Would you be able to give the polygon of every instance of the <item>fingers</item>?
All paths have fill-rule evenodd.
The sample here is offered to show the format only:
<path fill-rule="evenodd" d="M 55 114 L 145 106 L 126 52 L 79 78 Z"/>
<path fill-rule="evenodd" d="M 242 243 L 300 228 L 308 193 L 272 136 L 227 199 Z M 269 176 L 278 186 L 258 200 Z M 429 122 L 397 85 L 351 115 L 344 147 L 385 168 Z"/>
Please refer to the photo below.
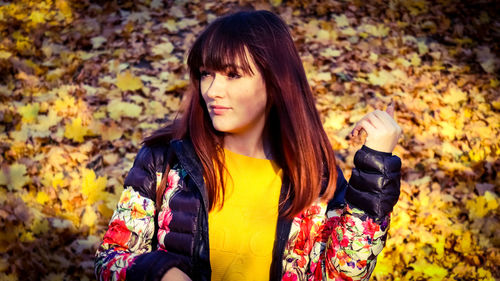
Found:
<path fill-rule="evenodd" d="M 381 126 L 380 121 L 376 119 L 378 118 L 373 116 L 367 115 L 358 122 L 351 133 L 352 138 L 353 137 L 357 137 L 360 132 L 360 131 L 364 129 L 367 133 L 373 132 L 379 126 Z"/>
<path fill-rule="evenodd" d="M 391 100 L 391 103 L 387 106 L 386 111 L 389 115 L 390 117 L 394 118 L 394 110 L 395 112 L 394 100 Z"/>
<path fill-rule="evenodd" d="M 365 130 L 368 133 L 366 134 L 370 134 L 373 133 L 376 129 L 377 131 L 377 127 L 372 124 L 369 120 L 366 119 L 359 122 L 361 128 Z"/>
<path fill-rule="evenodd" d="M 356 124 L 351 133 L 351 137 L 356 137 L 360 132 L 363 128 L 367 133 L 373 132 L 378 129 L 386 129 L 390 131 L 394 130 L 395 128 L 400 132 L 400 128 L 394 119 L 394 102 L 392 99 L 391 102 L 387 107 L 385 111 L 380 110 L 376 110 L 366 115 Z"/>

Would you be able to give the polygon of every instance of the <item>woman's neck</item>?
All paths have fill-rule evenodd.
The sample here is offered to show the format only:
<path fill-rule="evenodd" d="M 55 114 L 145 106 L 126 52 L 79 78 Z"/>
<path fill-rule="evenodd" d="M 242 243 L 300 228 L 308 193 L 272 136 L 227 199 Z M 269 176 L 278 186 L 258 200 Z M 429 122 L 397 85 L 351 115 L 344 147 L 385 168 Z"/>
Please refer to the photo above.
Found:
<path fill-rule="evenodd" d="M 258 136 L 254 136 L 243 134 L 226 134 L 224 138 L 224 148 L 236 153 L 255 158 L 266 159 L 272 159 L 272 157 L 269 142 L 265 140 L 262 133 Z"/>

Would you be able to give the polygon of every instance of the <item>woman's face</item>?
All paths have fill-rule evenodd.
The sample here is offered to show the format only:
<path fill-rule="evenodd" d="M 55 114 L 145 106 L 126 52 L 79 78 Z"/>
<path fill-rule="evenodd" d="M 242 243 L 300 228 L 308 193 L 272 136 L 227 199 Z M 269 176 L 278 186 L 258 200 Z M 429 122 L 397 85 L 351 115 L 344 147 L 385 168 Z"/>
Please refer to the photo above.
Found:
<path fill-rule="evenodd" d="M 226 71 L 218 72 L 203 68 L 200 69 L 201 76 L 200 83 L 200 89 L 214 127 L 218 131 L 231 134 L 262 133 L 265 122 L 265 112 L 267 97 L 265 83 L 253 60 L 247 51 L 247 58 L 253 74 L 246 74 L 240 69 L 229 69 Z M 239 65 L 236 60 L 235 65 Z"/>

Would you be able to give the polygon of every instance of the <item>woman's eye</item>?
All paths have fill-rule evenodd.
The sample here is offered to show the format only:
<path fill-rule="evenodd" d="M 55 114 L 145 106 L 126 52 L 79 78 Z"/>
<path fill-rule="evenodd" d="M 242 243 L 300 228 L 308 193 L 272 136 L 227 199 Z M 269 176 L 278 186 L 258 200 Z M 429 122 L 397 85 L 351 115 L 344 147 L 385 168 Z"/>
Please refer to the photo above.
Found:
<path fill-rule="evenodd" d="M 229 78 L 236 79 L 241 77 L 241 75 L 236 72 L 232 71 L 233 72 L 229 72 L 227 75 Z"/>
<path fill-rule="evenodd" d="M 211 74 L 210 72 L 203 70 L 205 71 L 200 71 L 200 77 L 202 78 L 210 76 Z"/>

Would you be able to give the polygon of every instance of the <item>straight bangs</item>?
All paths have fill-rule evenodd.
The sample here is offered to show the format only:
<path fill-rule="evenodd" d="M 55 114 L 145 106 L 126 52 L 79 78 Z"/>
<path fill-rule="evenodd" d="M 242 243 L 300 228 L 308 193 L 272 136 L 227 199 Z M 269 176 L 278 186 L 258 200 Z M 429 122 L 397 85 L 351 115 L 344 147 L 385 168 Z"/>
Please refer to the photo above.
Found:
<path fill-rule="evenodd" d="M 248 24 L 244 20 L 244 16 L 229 19 L 225 21 L 217 20 L 209 26 L 209 28 L 203 32 L 193 46 L 188 59 L 188 65 L 191 76 L 195 81 L 200 79 L 200 68 L 204 68 L 213 71 L 221 72 L 225 73 L 231 71 L 240 71 L 244 74 L 253 75 L 248 59 L 247 52 L 250 42 L 246 42 L 252 37 L 246 35 L 245 30 Z"/>

